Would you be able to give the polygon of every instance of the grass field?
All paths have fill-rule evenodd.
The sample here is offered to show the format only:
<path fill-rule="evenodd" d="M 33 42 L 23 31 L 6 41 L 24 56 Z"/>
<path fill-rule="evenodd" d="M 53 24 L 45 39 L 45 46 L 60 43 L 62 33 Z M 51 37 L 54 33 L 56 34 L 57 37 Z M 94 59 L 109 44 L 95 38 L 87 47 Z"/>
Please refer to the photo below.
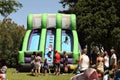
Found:
<path fill-rule="evenodd" d="M 45 76 L 42 75 L 44 74 L 39 75 L 38 77 L 36 76 L 31 76 L 31 73 L 29 72 L 25 72 L 15 73 L 15 69 L 13 68 L 9 68 L 7 71 L 6 77 L 7 75 L 7 80 L 70 80 L 71 77 L 75 75 L 73 74 L 67 74 L 63 75 L 61 74 L 58 76 L 51 74 L 49 74 Z"/>

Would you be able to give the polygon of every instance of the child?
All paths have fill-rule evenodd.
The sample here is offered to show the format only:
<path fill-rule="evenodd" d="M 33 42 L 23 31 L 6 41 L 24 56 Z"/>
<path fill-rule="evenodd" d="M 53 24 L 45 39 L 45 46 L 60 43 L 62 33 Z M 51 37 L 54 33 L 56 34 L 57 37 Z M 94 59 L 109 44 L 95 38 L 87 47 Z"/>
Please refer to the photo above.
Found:
<path fill-rule="evenodd" d="M 68 65 L 67 67 L 68 61 L 68 57 L 66 53 L 66 51 L 64 51 L 63 54 L 63 62 L 64 72 L 68 72 Z"/>
<path fill-rule="evenodd" d="M 53 49 L 53 48 L 52 44 L 49 44 L 49 46 L 48 50 L 49 50 L 47 55 L 48 55 L 49 58 L 52 58 L 52 54 L 51 56 Z"/>
<path fill-rule="evenodd" d="M 33 75 L 35 68 L 35 60 L 36 52 L 33 52 L 32 56 L 31 54 L 31 64 L 32 70 L 31 71 L 32 75 Z"/>
<path fill-rule="evenodd" d="M 50 74 L 49 66 L 47 62 L 47 58 L 46 60 L 45 58 L 43 67 L 44 69 L 44 77 L 46 74 L 48 70 Z"/>
<path fill-rule="evenodd" d="M 7 66 L 3 66 L 0 70 L 0 79 L 2 80 L 6 80 L 6 76 Z"/>
<path fill-rule="evenodd" d="M 64 43 L 68 44 L 68 36 L 66 36 L 65 39 Z"/>
<path fill-rule="evenodd" d="M 35 75 L 38 76 L 40 73 L 41 68 L 42 64 L 42 59 L 40 55 L 41 54 L 36 53 L 35 62 L 35 69 L 36 67 L 35 71 Z"/>

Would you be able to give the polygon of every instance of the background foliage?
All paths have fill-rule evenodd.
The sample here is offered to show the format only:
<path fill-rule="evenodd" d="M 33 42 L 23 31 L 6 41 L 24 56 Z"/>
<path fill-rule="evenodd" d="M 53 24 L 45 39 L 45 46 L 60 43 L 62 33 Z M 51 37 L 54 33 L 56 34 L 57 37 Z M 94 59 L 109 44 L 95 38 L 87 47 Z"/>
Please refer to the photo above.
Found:
<path fill-rule="evenodd" d="M 22 4 L 15 0 L 0 0 L 0 14 L 5 17 L 6 17 L 12 13 L 17 11 L 18 9 L 22 7 Z"/>
<path fill-rule="evenodd" d="M 1 58 L 5 59 L 8 66 L 12 66 L 13 67 L 14 66 L 15 67 L 17 63 L 17 55 L 19 50 L 20 50 L 23 39 L 25 32 L 25 30 L 23 26 L 20 26 L 13 22 L 12 21 L 10 18 L 6 18 L 1 22 L 0 23 L 0 35 L 1 33 L 0 38 L 0 56 L 1 54 L 0 58 Z"/>
<path fill-rule="evenodd" d="M 62 7 L 69 6 L 69 8 L 68 10 L 60 11 L 58 12 L 64 13 L 68 13 L 66 14 L 73 13 L 77 15 L 77 28 L 78 32 L 79 40 L 83 48 L 84 48 L 86 44 L 88 47 L 89 53 L 90 51 L 92 46 L 98 46 L 100 50 L 103 46 L 104 48 L 104 49 L 109 51 L 112 48 L 110 47 L 114 47 L 119 54 L 120 50 L 120 32 L 120 1 L 118 0 L 60 0 L 60 3 L 64 6 Z"/>
<path fill-rule="evenodd" d="M 24 26 L 20 26 L 14 22 L 13 23 L 12 19 L 6 17 L 9 15 L 14 12 L 15 12 L 22 7 L 22 4 L 15 0 L 0 0 L 0 12 L 1 16 L 5 17 L 4 18 L 1 22 L 0 20 L 0 59 L 5 59 L 7 66 L 11 67 L 15 67 L 17 64 L 17 55 L 19 50 L 20 50 L 24 34 L 25 34 L 25 31 Z"/>

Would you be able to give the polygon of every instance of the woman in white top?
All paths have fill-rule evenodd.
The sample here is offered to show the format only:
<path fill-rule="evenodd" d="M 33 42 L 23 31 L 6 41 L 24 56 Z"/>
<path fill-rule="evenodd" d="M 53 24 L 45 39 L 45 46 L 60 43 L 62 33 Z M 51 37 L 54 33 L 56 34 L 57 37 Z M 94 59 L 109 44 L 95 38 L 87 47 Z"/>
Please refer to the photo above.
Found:
<path fill-rule="evenodd" d="M 83 72 L 90 67 L 89 66 L 90 61 L 88 56 L 86 55 L 87 51 L 85 48 L 82 52 L 82 56 L 81 54 L 79 61 L 80 72 Z"/>
<path fill-rule="evenodd" d="M 104 69 L 107 70 L 109 69 L 109 56 L 107 51 L 104 51 L 105 56 L 104 57 Z"/>
<path fill-rule="evenodd" d="M 107 51 L 104 51 L 104 69 L 103 80 L 109 80 L 109 56 Z"/>

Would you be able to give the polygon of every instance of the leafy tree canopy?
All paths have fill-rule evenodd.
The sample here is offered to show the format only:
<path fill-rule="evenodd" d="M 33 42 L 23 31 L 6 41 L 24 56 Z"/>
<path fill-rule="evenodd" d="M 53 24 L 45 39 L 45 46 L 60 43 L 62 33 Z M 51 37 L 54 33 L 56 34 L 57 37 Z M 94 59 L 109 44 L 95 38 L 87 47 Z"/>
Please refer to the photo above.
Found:
<path fill-rule="evenodd" d="M 81 45 L 85 46 L 86 44 L 89 45 L 94 44 L 99 46 L 100 45 L 101 45 L 107 49 L 109 49 L 113 46 L 117 49 L 119 49 L 120 48 L 119 44 L 120 44 L 120 13 L 120 1 L 118 0 L 74 0 L 60 0 L 60 2 L 63 6 L 64 8 L 67 4 L 69 7 L 69 9 L 68 10 L 60 11 L 62 13 L 68 13 L 66 14 L 72 13 L 76 14 L 77 18 L 77 27 L 79 38 Z M 72 6 L 70 5 L 73 4 Z"/>
<path fill-rule="evenodd" d="M 0 53 L 1 57 L 0 58 L 2 58 L 6 60 L 7 66 L 13 67 L 13 66 L 15 67 L 16 66 L 18 57 L 17 58 L 18 52 L 20 49 L 21 51 L 21 47 L 23 40 L 23 38 L 25 34 L 25 30 L 26 31 L 23 26 L 19 26 L 19 25 L 12 21 L 13 20 L 9 18 L 5 18 L 1 23 L 0 21 Z"/>
<path fill-rule="evenodd" d="M 0 0 L 0 14 L 5 17 L 6 17 L 12 13 L 17 11 L 18 9 L 22 7 L 22 4 L 15 0 Z"/>

